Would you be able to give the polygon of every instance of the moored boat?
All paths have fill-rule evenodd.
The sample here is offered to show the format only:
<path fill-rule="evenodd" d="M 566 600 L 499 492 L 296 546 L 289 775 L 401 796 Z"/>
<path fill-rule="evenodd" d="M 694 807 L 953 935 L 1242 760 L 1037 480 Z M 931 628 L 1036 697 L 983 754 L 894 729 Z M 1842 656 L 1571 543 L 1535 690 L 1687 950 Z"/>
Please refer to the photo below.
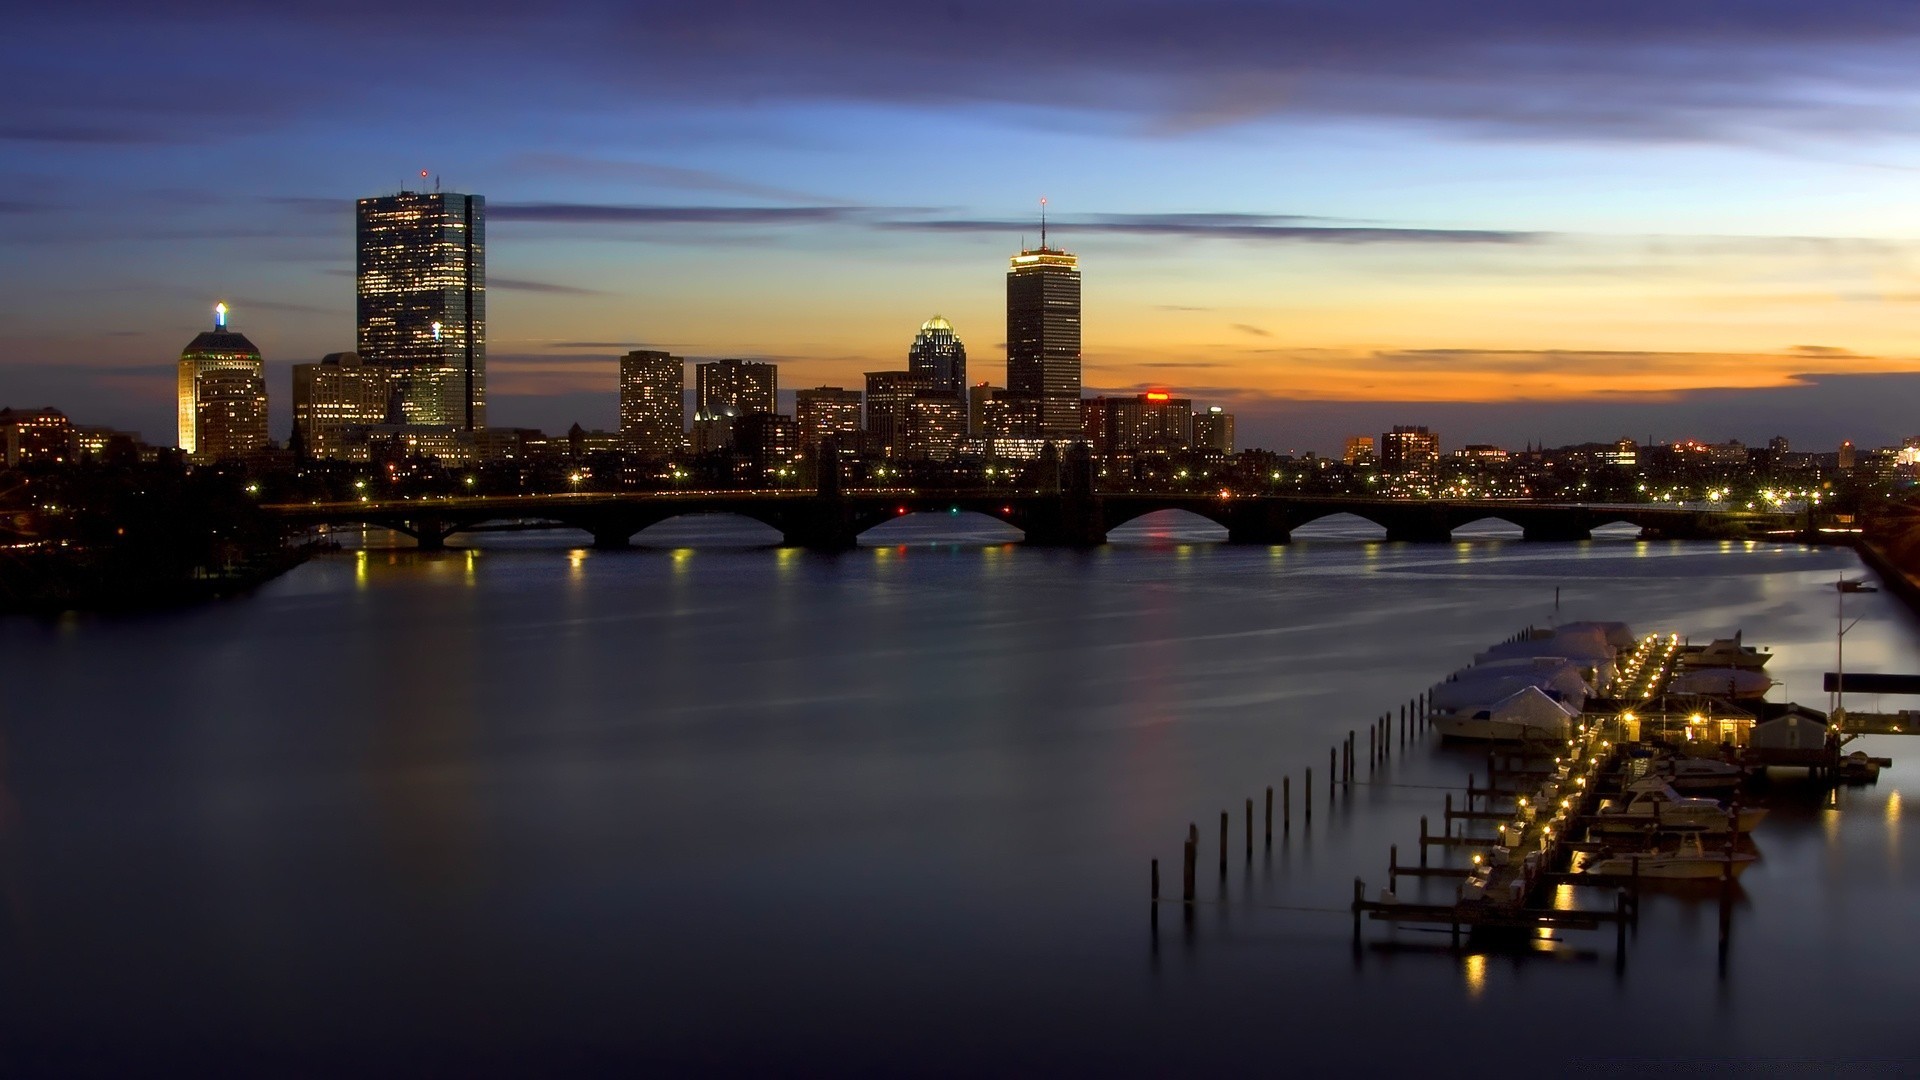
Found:
<path fill-rule="evenodd" d="M 1625 853 L 1611 853 L 1604 848 L 1581 865 L 1580 873 L 1587 874 L 1656 879 L 1718 879 L 1728 875 L 1737 877 L 1759 857 L 1751 852 L 1720 850 L 1706 851 L 1697 834 L 1684 839 L 1678 849 L 1670 851 L 1653 850 Z"/>
<path fill-rule="evenodd" d="M 1604 832 L 1634 832 L 1671 826 L 1682 829 L 1695 829 L 1710 834 L 1749 833 L 1768 813 L 1764 808 L 1727 808 L 1714 799 L 1682 795 L 1662 779 L 1652 777 L 1629 784 L 1624 803 L 1616 800 L 1602 800 L 1593 817 L 1593 829 Z"/>

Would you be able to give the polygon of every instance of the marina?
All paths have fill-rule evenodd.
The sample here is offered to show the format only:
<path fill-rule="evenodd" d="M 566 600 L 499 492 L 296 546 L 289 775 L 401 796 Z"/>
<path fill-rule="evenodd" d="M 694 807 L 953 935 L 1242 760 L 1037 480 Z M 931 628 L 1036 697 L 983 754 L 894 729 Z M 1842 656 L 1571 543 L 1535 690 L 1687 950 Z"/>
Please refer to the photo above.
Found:
<path fill-rule="evenodd" d="M 1915 713 L 1849 715 L 1836 697 L 1831 713 L 1764 698 L 1774 683 L 1762 673 L 1772 652 L 1744 643 L 1741 633 L 1695 646 L 1673 632 L 1637 638 L 1622 624 L 1586 622 L 1520 630 L 1474 658 L 1474 662 L 1367 727 L 1368 774 L 1427 739 L 1488 745 L 1486 782 L 1469 773 L 1458 807 L 1452 789 L 1444 793 L 1438 833 L 1421 816 L 1414 865 L 1402 864 L 1397 843 L 1389 848 L 1385 885 L 1373 890 L 1356 876 L 1348 906 L 1353 950 L 1405 948 L 1399 930 L 1445 928 L 1451 949 L 1506 944 L 1529 948 L 1563 931 L 1613 929 L 1615 964 L 1624 969 L 1630 933 L 1638 922 L 1643 889 L 1706 887 L 1717 893 L 1719 958 L 1724 972 L 1740 876 L 1761 858 L 1752 834 L 1768 815 L 1763 792 L 1774 770 L 1799 770 L 1816 784 L 1871 784 L 1893 761 L 1843 748 L 1859 735 L 1913 731 Z M 1329 752 L 1330 804 L 1358 781 L 1357 730 Z M 1190 825 L 1184 855 L 1182 902 L 1192 922 L 1199 833 Z M 1220 875 L 1228 874 L 1229 814 L 1220 818 Z M 1255 825 L 1249 798 L 1245 824 L 1246 854 L 1251 862 Z M 1290 777 L 1283 781 L 1283 828 L 1291 828 Z M 1157 859 L 1153 868 L 1154 929 L 1158 931 L 1160 887 Z M 1266 846 L 1273 844 L 1273 791 L 1267 789 Z M 1367 924 L 1385 924 L 1390 939 L 1369 942 Z M 1402 877 L 1414 884 L 1412 894 L 1401 894 Z"/>

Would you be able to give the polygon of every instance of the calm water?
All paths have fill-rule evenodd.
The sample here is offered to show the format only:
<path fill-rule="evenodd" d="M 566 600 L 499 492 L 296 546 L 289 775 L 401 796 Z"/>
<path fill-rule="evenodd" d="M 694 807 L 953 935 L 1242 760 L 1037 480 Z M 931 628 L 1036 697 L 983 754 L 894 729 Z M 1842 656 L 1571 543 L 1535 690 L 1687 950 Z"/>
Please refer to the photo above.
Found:
<path fill-rule="evenodd" d="M 1713 897 L 1650 897 L 1623 976 L 1614 973 L 1611 932 L 1576 934 L 1533 955 L 1445 953 L 1443 935 L 1400 931 L 1405 950 L 1351 955 L 1345 905 L 1356 874 L 1381 885 L 1390 842 L 1411 856 L 1419 815 L 1485 758 L 1421 744 L 1336 808 L 1324 797 L 1328 747 L 1522 625 L 1561 619 L 1605 618 L 1701 638 L 1734 631 L 1772 647 L 1789 696 L 1824 708 L 1818 675 L 1833 663 L 1836 574 L 1860 572 L 1850 553 L 1765 544 L 1527 544 L 1490 535 L 1446 546 L 1384 545 L 1332 528 L 1285 548 L 1231 548 L 1175 521 L 1150 522 L 1096 552 L 1020 550 L 991 525 L 917 517 L 869 534 L 875 545 L 835 557 L 753 546 L 764 534 L 701 521 L 668 523 L 629 553 L 570 549 L 564 536 L 496 538 L 478 551 L 346 551 L 306 565 L 248 600 L 166 616 L 0 622 L 5 795 L 0 796 L 0 1001 L 9 1070 L 155 1071 L 184 1064 L 264 1071 L 462 1074 L 641 1066 L 855 1073 L 1158 1072 L 1242 1065 L 1288 1070 L 1418 1065 L 1419 1075 L 1538 1069 L 1547 1055 L 1875 1058 L 1890 1072 L 1920 1053 L 1907 1019 L 1920 993 L 1920 758 L 1897 736 L 1865 745 L 1898 761 L 1877 785 L 1819 794 L 1779 784 L 1739 904 L 1726 977 L 1717 970 Z M 1849 596 L 1848 668 L 1920 673 L 1920 634 L 1889 595 Z M 1241 800 L 1310 766 L 1321 775 L 1313 819 L 1244 862 Z M 1148 860 L 1174 895 L 1187 822 L 1201 824 L 1203 910 L 1190 932 L 1172 907 L 1149 935 Z M 1232 870 L 1215 877 L 1218 812 L 1234 811 Z"/>

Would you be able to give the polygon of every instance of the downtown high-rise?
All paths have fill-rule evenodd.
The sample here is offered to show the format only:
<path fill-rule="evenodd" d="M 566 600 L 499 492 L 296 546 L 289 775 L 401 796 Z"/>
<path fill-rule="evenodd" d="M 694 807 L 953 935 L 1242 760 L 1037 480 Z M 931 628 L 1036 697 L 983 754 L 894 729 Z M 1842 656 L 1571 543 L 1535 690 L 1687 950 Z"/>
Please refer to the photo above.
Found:
<path fill-rule="evenodd" d="M 227 327 L 227 305 L 216 304 L 214 329 L 198 334 L 182 351 L 177 368 L 178 445 L 194 463 L 204 463 L 243 457 L 265 448 L 268 440 L 267 395 L 261 351 L 244 335 Z"/>
<path fill-rule="evenodd" d="M 389 369 L 396 384 L 405 423 L 475 430 L 486 427 L 485 338 L 485 198 L 457 193 L 403 191 L 397 194 L 358 200 L 356 207 L 357 352 L 366 362 Z"/>
<path fill-rule="evenodd" d="M 966 350 L 949 321 L 936 315 L 921 325 L 909 349 L 907 370 L 923 380 L 928 392 L 963 402 L 966 386 Z"/>
<path fill-rule="evenodd" d="M 642 458 L 663 461 L 681 452 L 685 431 L 684 360 L 665 351 L 635 350 L 625 354 L 619 361 L 619 415 L 621 440 L 626 449 Z"/>
<path fill-rule="evenodd" d="M 1007 398 L 1021 414 L 1019 422 L 1032 437 L 1060 441 L 1074 441 L 1081 433 L 1081 279 L 1076 255 L 1046 246 L 1044 227 L 1039 248 L 1023 250 L 1011 259 L 1007 279 Z"/>

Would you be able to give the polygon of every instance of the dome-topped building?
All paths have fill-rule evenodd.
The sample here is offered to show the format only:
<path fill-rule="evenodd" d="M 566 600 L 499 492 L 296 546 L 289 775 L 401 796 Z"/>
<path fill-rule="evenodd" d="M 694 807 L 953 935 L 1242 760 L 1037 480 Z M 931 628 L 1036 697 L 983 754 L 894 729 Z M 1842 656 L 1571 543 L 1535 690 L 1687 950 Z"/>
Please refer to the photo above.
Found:
<path fill-rule="evenodd" d="M 213 461 L 228 457 L 240 457 L 264 447 L 267 441 L 267 406 L 262 353 L 246 336 L 227 327 L 227 305 L 216 304 L 214 329 L 198 334 L 182 351 L 178 364 L 178 439 L 180 448 L 194 461 Z"/>
<path fill-rule="evenodd" d="M 966 385 L 966 362 L 964 345 L 957 337 L 951 324 L 941 316 L 936 315 L 922 324 L 909 351 L 907 370 L 926 381 L 931 392 L 960 399 L 964 393 Z"/>

